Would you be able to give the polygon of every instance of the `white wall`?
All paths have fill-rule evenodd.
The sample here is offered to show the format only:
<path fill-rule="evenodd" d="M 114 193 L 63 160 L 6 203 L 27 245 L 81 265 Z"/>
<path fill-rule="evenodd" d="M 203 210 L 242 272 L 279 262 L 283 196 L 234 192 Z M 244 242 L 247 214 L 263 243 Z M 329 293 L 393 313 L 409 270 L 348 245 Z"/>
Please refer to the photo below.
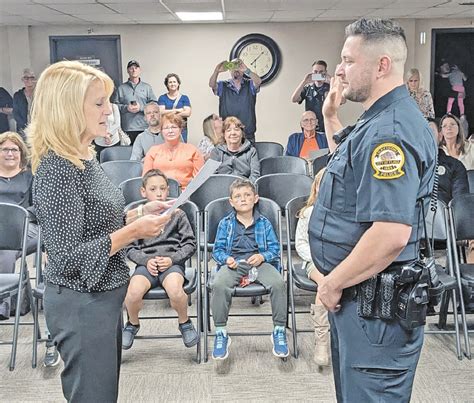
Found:
<path fill-rule="evenodd" d="M 328 61 L 329 71 L 333 72 L 340 58 L 340 52 L 343 42 L 345 21 L 331 22 L 244 24 L 125 25 L 94 26 L 94 35 L 117 34 L 121 36 L 123 72 L 128 59 L 137 59 L 141 63 L 143 80 L 151 84 L 157 96 L 167 91 L 162 82 L 168 72 L 177 72 L 182 80 L 181 91 L 190 97 L 193 108 L 193 114 L 189 121 L 190 142 L 197 143 L 201 136 L 202 119 L 209 114 L 218 110 L 218 101 L 208 86 L 208 79 L 217 63 L 228 58 L 232 46 L 241 36 L 254 32 L 263 33 L 273 38 L 281 48 L 283 62 L 281 72 L 270 84 L 263 86 L 257 98 L 257 140 L 272 140 L 286 144 L 287 135 L 299 129 L 299 120 L 304 105 L 291 104 L 290 98 L 294 89 L 306 73 L 310 71 L 312 62 L 318 58 Z M 87 35 L 88 26 L 52 26 L 48 27 L 16 27 L 0 28 L 0 53 L 10 58 L 10 71 L 6 65 L 0 66 L 0 79 L 7 89 L 16 89 L 20 86 L 19 77 L 22 68 L 31 65 L 37 74 L 49 64 L 49 35 Z M 417 65 L 428 80 L 429 77 L 431 27 L 459 27 L 471 23 L 467 20 L 401 20 L 406 32 L 409 49 L 407 68 Z M 344 124 L 353 123 L 361 113 L 360 105 L 349 103 L 343 107 L 341 115 Z M 427 32 L 427 44 L 419 45 L 419 33 L 422 29 Z M 228 73 L 222 73 L 221 77 L 226 78 Z"/>

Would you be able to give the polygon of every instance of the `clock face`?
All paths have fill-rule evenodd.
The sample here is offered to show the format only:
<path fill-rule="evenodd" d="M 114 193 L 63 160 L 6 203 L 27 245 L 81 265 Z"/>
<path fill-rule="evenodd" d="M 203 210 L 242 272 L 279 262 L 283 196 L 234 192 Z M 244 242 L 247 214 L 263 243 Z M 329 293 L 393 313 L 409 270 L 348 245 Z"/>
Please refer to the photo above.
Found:
<path fill-rule="evenodd" d="M 259 76 L 262 77 L 267 74 L 270 70 L 273 64 L 273 57 L 269 48 L 261 43 L 250 43 L 243 48 L 240 53 L 239 57 L 246 65 L 251 70 Z"/>
<path fill-rule="evenodd" d="M 281 66 L 281 53 L 279 47 L 273 39 L 265 35 L 257 33 L 253 33 L 241 37 L 234 45 L 230 53 L 229 61 L 235 58 L 240 58 L 248 68 L 258 75 L 262 80 L 262 84 L 268 83 L 275 78 L 278 73 Z"/>

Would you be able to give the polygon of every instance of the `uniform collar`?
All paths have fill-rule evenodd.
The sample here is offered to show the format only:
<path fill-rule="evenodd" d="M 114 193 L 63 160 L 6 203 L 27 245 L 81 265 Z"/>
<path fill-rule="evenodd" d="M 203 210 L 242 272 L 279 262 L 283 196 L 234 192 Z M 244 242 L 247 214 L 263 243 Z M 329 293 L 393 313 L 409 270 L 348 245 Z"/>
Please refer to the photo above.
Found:
<path fill-rule="evenodd" d="M 370 120 L 376 116 L 394 102 L 410 96 L 406 86 L 402 84 L 381 97 L 366 111 L 362 114 L 358 121 L 358 125 L 363 124 Z"/>

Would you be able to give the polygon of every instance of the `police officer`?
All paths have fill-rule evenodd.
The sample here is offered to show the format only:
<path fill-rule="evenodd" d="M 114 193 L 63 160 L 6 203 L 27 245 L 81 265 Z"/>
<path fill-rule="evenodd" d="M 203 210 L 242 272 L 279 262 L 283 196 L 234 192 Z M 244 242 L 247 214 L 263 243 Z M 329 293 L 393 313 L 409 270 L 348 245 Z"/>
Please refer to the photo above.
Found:
<path fill-rule="evenodd" d="M 342 60 L 331 83 L 331 89 L 323 107 L 327 139 L 333 154 L 321 183 L 319 196 L 314 208 L 309 228 L 312 257 L 316 265 L 325 276 L 317 287 L 322 302 L 330 312 L 333 368 L 338 402 L 409 402 L 415 371 L 423 343 L 423 326 L 407 332 L 398 321 L 359 317 L 357 309 L 357 285 L 385 270 L 395 263 L 415 261 L 418 257 L 422 226 L 419 199 L 430 195 L 433 185 L 436 162 L 436 145 L 426 121 L 411 98 L 403 82 L 404 65 L 407 53 L 406 41 L 403 29 L 394 21 L 362 18 L 346 27 L 346 38 L 341 54 Z M 360 102 L 365 111 L 353 127 L 343 129 L 338 117 L 338 110 L 342 97 L 354 102 Z"/>

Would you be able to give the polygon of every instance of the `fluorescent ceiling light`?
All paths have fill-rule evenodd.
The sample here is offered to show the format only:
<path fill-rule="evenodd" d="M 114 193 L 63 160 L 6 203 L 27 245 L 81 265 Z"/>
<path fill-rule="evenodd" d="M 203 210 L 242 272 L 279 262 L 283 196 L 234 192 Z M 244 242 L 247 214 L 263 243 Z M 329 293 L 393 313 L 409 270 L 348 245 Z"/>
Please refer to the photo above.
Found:
<path fill-rule="evenodd" d="M 216 21 L 223 20 L 223 17 L 222 12 L 176 12 L 176 15 L 183 21 Z"/>

